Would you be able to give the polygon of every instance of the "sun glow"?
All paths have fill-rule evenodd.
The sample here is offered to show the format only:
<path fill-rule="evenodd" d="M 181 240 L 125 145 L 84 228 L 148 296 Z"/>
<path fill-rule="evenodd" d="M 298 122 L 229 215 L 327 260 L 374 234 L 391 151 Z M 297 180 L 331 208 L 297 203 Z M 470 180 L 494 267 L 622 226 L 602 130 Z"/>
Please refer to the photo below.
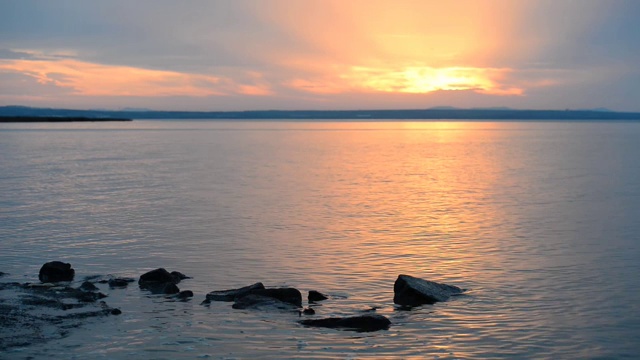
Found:
<path fill-rule="evenodd" d="M 358 87 L 375 91 L 386 92 L 417 93 L 426 93 L 443 90 L 447 91 L 468 90 L 497 95 L 521 95 L 524 90 L 517 88 L 506 88 L 501 86 L 497 80 L 510 70 L 506 69 L 490 69 L 457 67 L 441 68 L 436 68 L 421 66 L 409 66 L 404 68 L 389 70 L 376 68 L 358 67 L 352 68 L 352 72 L 344 77 Z"/>

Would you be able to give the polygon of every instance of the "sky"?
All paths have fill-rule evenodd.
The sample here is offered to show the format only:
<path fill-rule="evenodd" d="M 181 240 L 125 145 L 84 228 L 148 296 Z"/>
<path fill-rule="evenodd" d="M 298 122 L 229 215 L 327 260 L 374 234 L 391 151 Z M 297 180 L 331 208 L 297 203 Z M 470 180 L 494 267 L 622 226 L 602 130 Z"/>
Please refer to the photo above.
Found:
<path fill-rule="evenodd" d="M 420 109 L 439 106 L 473 107 L 508 107 L 522 109 L 580 109 L 607 108 L 619 111 L 640 111 L 640 0 L 203 0 L 94 0 L 0 0 L 0 105 L 101 109 L 144 108 L 160 110 L 188 110 L 211 111 L 282 109 Z"/>

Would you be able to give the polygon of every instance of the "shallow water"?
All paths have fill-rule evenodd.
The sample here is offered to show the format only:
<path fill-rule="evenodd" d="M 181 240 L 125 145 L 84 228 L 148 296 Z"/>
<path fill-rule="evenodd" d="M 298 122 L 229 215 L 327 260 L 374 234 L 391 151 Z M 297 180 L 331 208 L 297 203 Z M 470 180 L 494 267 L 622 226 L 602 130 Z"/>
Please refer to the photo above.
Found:
<path fill-rule="evenodd" d="M 136 121 L 130 123 L 52 124 L 0 124 L 0 271 L 11 273 L 0 280 L 35 281 L 41 264 L 54 259 L 73 263 L 79 281 L 84 275 L 111 274 L 134 277 L 159 266 L 194 276 L 178 286 L 195 292 L 192 302 L 178 302 L 145 293 L 133 286 L 125 290 L 108 290 L 107 303 L 122 310 L 124 314 L 90 322 L 61 340 L 6 351 L 0 357 L 127 358 L 422 358 L 637 358 L 640 354 L 640 147 L 640 123 L 594 122 L 464 122 L 392 123 Z M 335 296 L 316 309 L 317 317 L 351 314 L 374 306 L 394 323 L 388 331 L 365 333 L 306 328 L 297 324 L 298 314 L 232 310 L 229 303 L 213 303 L 209 308 L 199 305 L 208 291 L 247 285 L 260 280 L 268 286 L 289 285 L 304 291 L 315 289 Z M 393 281 L 402 273 L 468 288 L 469 292 L 448 302 L 402 311 L 393 306 Z"/>

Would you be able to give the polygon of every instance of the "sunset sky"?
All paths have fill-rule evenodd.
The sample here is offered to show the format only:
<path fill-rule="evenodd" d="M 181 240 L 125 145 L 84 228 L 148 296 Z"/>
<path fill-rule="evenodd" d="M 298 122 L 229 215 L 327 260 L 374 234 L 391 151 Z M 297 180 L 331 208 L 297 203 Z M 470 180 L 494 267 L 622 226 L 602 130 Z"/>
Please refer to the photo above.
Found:
<path fill-rule="evenodd" d="M 525 109 L 586 109 L 604 107 L 621 111 L 640 111 L 640 0 L 464 0 L 441 1 L 419 0 L 210 0 L 186 1 L 140 0 L 132 1 L 40 0 L 0 0 L 0 105 L 119 109 L 128 107 L 173 110 L 345 109 L 388 109 L 425 108 L 437 106 L 482 107 L 504 106 Z"/>

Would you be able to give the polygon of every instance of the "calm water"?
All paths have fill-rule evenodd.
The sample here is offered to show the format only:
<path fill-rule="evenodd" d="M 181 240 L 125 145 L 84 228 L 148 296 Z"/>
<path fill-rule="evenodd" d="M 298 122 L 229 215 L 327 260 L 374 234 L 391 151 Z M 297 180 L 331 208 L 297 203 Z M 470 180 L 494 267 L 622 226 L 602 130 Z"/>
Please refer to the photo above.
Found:
<path fill-rule="evenodd" d="M 341 123 L 154 121 L 105 124 L 0 124 L 0 270 L 12 274 L 1 280 L 33 281 L 42 263 L 56 259 L 71 262 L 78 275 L 111 274 L 134 277 L 159 266 L 194 276 L 179 287 L 195 291 L 194 300 L 184 303 L 146 295 L 134 286 L 125 290 L 109 290 L 108 304 L 123 309 L 123 315 L 90 322 L 61 340 L 8 351 L 0 357 L 155 358 L 441 358 L 640 358 L 640 123 L 543 123 L 521 122 Z M 258 281 L 270 286 L 289 285 L 304 291 L 314 289 L 337 296 L 317 308 L 317 317 L 350 314 L 374 306 L 394 323 L 390 330 L 368 334 L 300 327 L 297 315 L 233 310 L 228 303 L 213 303 L 209 308 L 199 305 L 208 291 L 246 285 Z M 470 289 L 467 295 L 448 302 L 401 312 L 393 307 L 393 281 L 401 272 Z"/>

